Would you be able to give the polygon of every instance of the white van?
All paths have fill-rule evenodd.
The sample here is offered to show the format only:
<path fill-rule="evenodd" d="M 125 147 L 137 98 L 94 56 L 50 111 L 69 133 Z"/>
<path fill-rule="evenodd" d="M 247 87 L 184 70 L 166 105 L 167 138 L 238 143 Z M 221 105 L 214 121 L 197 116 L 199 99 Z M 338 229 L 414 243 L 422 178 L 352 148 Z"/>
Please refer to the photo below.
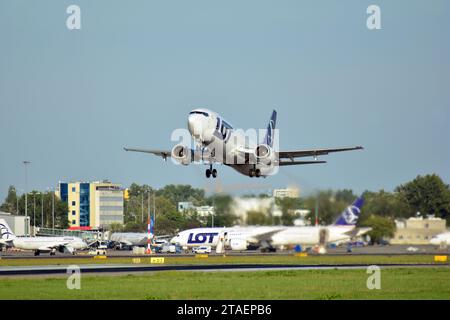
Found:
<path fill-rule="evenodd" d="M 211 247 L 209 246 L 201 246 L 197 247 L 195 247 L 191 250 L 196 254 L 206 254 L 211 253 Z"/>

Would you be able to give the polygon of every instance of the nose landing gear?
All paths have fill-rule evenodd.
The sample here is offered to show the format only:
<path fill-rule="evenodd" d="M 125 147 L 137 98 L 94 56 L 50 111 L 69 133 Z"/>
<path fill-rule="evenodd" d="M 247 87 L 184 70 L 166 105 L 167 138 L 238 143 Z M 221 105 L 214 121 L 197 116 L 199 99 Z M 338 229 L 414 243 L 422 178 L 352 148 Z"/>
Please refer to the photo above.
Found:
<path fill-rule="evenodd" d="M 212 169 L 212 164 L 209 169 L 206 170 L 206 177 L 209 178 L 211 177 L 211 174 L 213 178 L 216 178 L 217 176 L 217 171 L 216 169 Z"/>

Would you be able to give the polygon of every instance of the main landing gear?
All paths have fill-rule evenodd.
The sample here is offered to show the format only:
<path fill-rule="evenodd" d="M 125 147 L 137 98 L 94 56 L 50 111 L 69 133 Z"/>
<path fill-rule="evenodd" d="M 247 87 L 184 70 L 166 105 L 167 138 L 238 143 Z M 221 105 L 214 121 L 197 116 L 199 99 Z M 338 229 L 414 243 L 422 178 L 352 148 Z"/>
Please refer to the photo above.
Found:
<path fill-rule="evenodd" d="M 217 171 L 216 169 L 212 169 L 212 165 L 210 165 L 210 168 L 206 170 L 206 177 L 209 178 L 211 177 L 211 174 L 213 178 L 216 178 L 217 176 Z"/>
<path fill-rule="evenodd" d="M 249 177 L 259 177 L 261 176 L 261 172 L 260 169 L 257 169 L 253 168 L 249 170 Z"/>

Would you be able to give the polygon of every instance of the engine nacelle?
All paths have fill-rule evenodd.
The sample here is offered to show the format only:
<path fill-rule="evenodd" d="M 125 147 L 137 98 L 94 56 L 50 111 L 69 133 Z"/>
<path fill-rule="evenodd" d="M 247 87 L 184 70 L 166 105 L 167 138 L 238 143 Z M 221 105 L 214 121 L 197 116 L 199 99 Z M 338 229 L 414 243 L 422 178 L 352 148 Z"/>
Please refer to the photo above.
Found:
<path fill-rule="evenodd" d="M 247 249 L 247 245 L 248 245 L 246 240 L 242 239 L 231 239 L 230 242 L 230 246 L 231 250 L 241 251 Z"/>
<path fill-rule="evenodd" d="M 267 145 L 263 144 L 261 144 L 257 146 L 255 150 L 255 154 L 258 159 L 265 159 L 270 157 L 272 153 L 272 152 L 271 148 Z"/>
<path fill-rule="evenodd" d="M 187 165 L 193 162 L 193 150 L 185 146 L 181 145 L 178 145 L 174 146 L 171 153 L 172 159 L 173 159 L 177 162 L 183 165 Z"/>
<path fill-rule="evenodd" d="M 268 165 L 272 162 L 272 159 L 274 154 L 271 147 L 265 144 L 261 144 L 257 146 L 255 150 L 255 155 L 257 159 L 258 162 Z"/>

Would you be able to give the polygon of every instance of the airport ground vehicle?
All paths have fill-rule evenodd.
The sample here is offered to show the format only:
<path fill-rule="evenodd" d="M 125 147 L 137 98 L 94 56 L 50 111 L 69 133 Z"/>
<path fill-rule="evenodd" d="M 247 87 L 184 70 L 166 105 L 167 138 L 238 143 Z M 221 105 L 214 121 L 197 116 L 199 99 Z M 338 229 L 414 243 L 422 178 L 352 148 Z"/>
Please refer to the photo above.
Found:
<path fill-rule="evenodd" d="M 195 247 L 192 249 L 193 253 L 200 254 L 207 254 L 211 253 L 211 247 L 209 246 L 198 246 L 200 247 Z"/>
<path fill-rule="evenodd" d="M 106 249 L 104 248 L 94 248 L 89 251 L 90 256 L 91 255 L 106 255 Z"/>
<path fill-rule="evenodd" d="M 155 252 L 159 253 L 181 253 L 181 246 L 172 244 L 165 244 L 162 246 L 158 248 L 160 249 Z"/>

